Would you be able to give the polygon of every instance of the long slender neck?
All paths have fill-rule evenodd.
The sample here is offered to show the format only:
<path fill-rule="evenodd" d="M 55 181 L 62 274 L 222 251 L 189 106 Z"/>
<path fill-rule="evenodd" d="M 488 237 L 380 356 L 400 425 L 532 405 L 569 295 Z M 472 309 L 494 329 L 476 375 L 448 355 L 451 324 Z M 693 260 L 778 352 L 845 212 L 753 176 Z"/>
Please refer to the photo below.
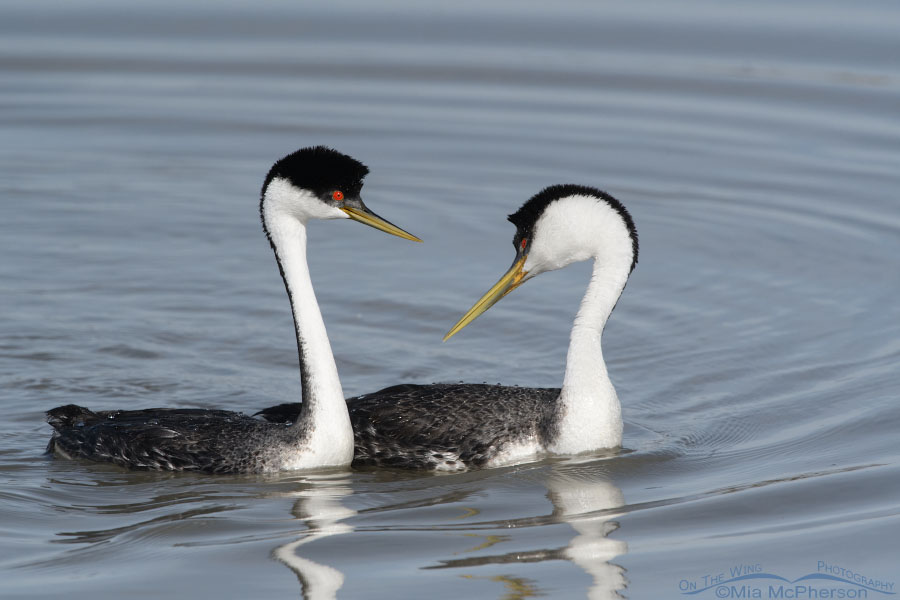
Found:
<path fill-rule="evenodd" d="M 307 227 L 293 216 L 263 211 L 264 222 L 280 268 L 291 303 L 296 332 L 300 366 L 303 404 L 299 417 L 293 426 L 298 435 L 302 434 L 307 451 L 321 456 L 325 464 L 348 464 L 352 458 L 353 446 L 353 433 L 335 362 L 310 277 L 306 256 Z"/>
<path fill-rule="evenodd" d="M 622 439 L 622 423 L 621 408 L 614 388 L 608 376 L 601 348 L 601 336 L 607 320 L 623 289 L 628 276 L 628 270 L 614 264 L 595 260 L 591 279 L 572 328 L 564 380 L 557 407 L 550 450 L 555 452 L 569 454 L 619 446 Z"/>

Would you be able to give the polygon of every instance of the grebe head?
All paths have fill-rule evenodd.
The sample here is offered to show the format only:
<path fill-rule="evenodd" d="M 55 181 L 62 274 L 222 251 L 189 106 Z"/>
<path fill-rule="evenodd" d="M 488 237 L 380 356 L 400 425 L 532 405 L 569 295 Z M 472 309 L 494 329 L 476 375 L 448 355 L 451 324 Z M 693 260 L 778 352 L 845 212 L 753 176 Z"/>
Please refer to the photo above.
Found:
<path fill-rule="evenodd" d="M 260 208 L 264 228 L 269 235 L 269 217 L 291 217 L 305 224 L 311 219 L 352 219 L 402 238 L 420 242 L 421 240 L 380 217 L 366 207 L 360 196 L 363 180 L 369 171 L 365 165 L 353 158 L 325 146 L 303 148 L 278 160 L 269 171 L 262 188 Z"/>
<path fill-rule="evenodd" d="M 638 261 L 638 238 L 633 220 L 623 205 L 609 194 L 591 187 L 568 184 L 547 187 L 524 203 L 517 211 L 507 217 L 517 228 L 513 241 L 516 256 L 509 270 L 456 324 L 444 337 L 445 342 L 503 297 L 528 280 L 544 272 L 562 268 L 572 263 L 590 259 L 602 261 L 612 270 L 620 270 L 625 280 Z"/>

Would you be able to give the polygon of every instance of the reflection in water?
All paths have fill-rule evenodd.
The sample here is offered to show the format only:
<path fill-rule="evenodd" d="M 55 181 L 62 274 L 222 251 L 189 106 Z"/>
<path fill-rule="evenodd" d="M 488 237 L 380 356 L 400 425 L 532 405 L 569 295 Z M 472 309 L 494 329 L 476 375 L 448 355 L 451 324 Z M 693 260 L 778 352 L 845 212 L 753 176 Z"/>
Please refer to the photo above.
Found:
<path fill-rule="evenodd" d="M 305 530 L 299 539 L 276 548 L 273 552 L 274 557 L 295 572 L 302 586 L 302 595 L 305 600 L 325 600 L 334 598 L 344 582 L 344 574 L 336 568 L 318 563 L 300 556 L 297 551 L 299 547 L 322 538 L 351 532 L 353 527 L 340 521 L 356 514 L 355 510 L 345 508 L 341 503 L 341 498 L 350 494 L 352 491 L 345 473 L 335 475 L 313 475 L 304 479 L 307 487 L 296 492 L 297 500 L 292 511 L 294 517 L 304 522 Z"/>
<path fill-rule="evenodd" d="M 528 598 L 537 597 L 546 595 L 538 587 L 534 582 L 526 578 L 518 577 L 514 577 L 507 575 L 500 575 L 483 578 L 495 582 L 503 583 L 507 591 L 501 598 L 501 600 L 522 600 Z M 464 578 L 471 579 L 477 579 L 473 576 L 465 575 Z"/>
<path fill-rule="evenodd" d="M 620 489 L 608 481 L 596 478 L 596 472 L 576 473 L 568 474 L 560 469 L 552 473 L 548 481 L 549 497 L 554 507 L 554 514 L 570 524 L 578 533 L 563 551 L 564 556 L 587 572 L 594 579 L 588 595 L 591 600 L 611 598 L 619 598 L 617 590 L 624 589 L 626 583 L 623 568 L 610 562 L 614 557 L 627 553 L 627 545 L 624 541 L 607 538 L 609 534 L 619 527 L 612 519 L 619 515 L 615 510 L 624 505 L 624 497 Z M 589 474 L 591 479 L 581 478 L 580 475 Z"/>
<path fill-rule="evenodd" d="M 564 548 L 541 549 L 442 561 L 440 566 L 426 567 L 430 569 L 459 568 L 510 563 L 539 562 L 554 560 L 568 560 L 580 567 L 594 579 L 586 597 L 592 600 L 621 598 L 617 591 L 625 588 L 626 582 L 623 568 L 611 562 L 613 558 L 627 553 L 627 544 L 623 541 L 606 537 L 618 528 L 615 518 L 621 514 L 618 509 L 624 506 L 624 497 L 620 489 L 607 480 L 593 468 L 581 468 L 570 462 L 555 464 L 547 479 L 548 497 L 554 509 L 550 522 L 568 523 L 577 533 Z M 512 600 L 545 595 L 535 582 L 525 578 L 500 575 L 483 578 L 504 583 L 506 590 L 503 600 Z M 482 550 L 505 540 L 504 536 L 483 536 L 484 542 L 468 551 Z M 511 522 L 509 526 L 535 526 L 534 517 Z M 467 574 L 466 579 L 482 578 Z"/>

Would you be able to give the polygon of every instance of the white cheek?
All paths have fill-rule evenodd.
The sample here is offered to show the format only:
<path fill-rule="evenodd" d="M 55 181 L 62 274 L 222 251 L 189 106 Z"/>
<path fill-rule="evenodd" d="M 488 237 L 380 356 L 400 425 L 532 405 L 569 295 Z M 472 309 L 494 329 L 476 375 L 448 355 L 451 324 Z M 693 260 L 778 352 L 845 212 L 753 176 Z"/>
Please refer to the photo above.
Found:
<path fill-rule="evenodd" d="M 295 216 L 305 222 L 312 219 L 326 220 L 348 218 L 347 213 L 335 206 L 326 203 L 309 194 L 307 201 L 302 203 L 295 202 L 291 205 L 291 209 Z"/>
<path fill-rule="evenodd" d="M 333 206 L 320 202 L 319 205 L 315 206 L 312 211 L 311 217 L 324 220 L 329 219 L 340 219 L 349 218 L 349 216 L 342 210 L 335 206 Z"/>
<path fill-rule="evenodd" d="M 533 249 L 529 253 L 523 266 L 523 271 L 527 273 L 526 278 L 527 280 L 541 273 L 555 268 L 552 263 L 541 249 Z"/>
<path fill-rule="evenodd" d="M 603 210 L 596 198 L 584 196 L 574 196 L 550 205 L 541 216 L 535 226 L 531 249 L 524 265 L 523 269 L 534 275 L 547 271 L 559 269 L 573 263 L 593 258 L 597 255 L 598 241 L 602 233 L 602 227 L 597 218 L 598 213 L 602 215 Z"/>
<path fill-rule="evenodd" d="M 588 258 L 588 253 L 576 243 L 569 227 L 555 219 L 543 219 L 536 230 L 532 247 L 524 264 L 523 269 L 535 275 L 546 271 L 555 270 L 566 266 L 572 262 Z"/>
<path fill-rule="evenodd" d="M 298 189 L 282 178 L 275 178 L 269 185 L 266 192 L 267 203 L 268 209 L 277 214 L 289 215 L 304 223 L 311 219 L 339 219 L 348 218 L 347 214 L 336 206 L 325 203 L 307 190 Z"/>

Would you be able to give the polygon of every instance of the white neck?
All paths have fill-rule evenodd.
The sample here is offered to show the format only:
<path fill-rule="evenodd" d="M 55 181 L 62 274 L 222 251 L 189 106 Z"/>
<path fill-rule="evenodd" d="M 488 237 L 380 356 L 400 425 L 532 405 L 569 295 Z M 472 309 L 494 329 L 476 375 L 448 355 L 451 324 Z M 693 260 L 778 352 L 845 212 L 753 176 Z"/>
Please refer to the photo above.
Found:
<path fill-rule="evenodd" d="M 622 438 L 622 423 L 621 408 L 614 388 L 608 376 L 601 348 L 601 336 L 607 320 L 625 286 L 635 259 L 634 240 L 627 221 L 616 207 L 596 195 L 575 193 L 552 202 L 546 206 L 535 224 L 530 247 L 523 269 L 532 277 L 549 270 L 558 269 L 582 260 L 594 259 L 591 279 L 572 328 L 564 380 L 554 412 L 543 428 L 546 449 L 552 453 L 573 454 L 620 446 Z"/>
<path fill-rule="evenodd" d="M 605 448 L 614 448 L 621 444 L 623 427 L 620 403 L 608 375 L 601 348 L 601 336 L 607 320 L 625 285 L 630 267 L 625 269 L 614 263 L 595 260 L 591 279 L 572 328 L 563 385 L 560 393 L 549 450 L 561 454 L 572 454 Z"/>
<path fill-rule="evenodd" d="M 301 368 L 302 404 L 300 415 L 293 426 L 300 438 L 297 456 L 287 460 L 286 468 L 310 468 L 350 464 L 353 454 L 353 433 L 337 370 L 321 313 L 318 306 L 310 277 L 306 256 L 307 231 L 304 222 L 280 209 L 278 198 L 267 197 L 263 212 L 264 222 L 281 268 L 292 306 Z"/>

